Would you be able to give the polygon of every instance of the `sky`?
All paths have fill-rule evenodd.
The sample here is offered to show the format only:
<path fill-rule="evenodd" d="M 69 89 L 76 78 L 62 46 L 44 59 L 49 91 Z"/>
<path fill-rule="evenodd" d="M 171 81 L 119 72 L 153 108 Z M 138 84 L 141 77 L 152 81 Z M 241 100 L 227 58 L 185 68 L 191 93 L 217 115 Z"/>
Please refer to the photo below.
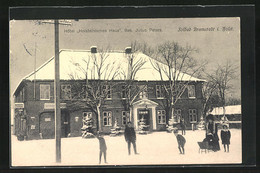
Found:
<path fill-rule="evenodd" d="M 172 18 L 162 19 L 158 18 L 154 19 L 88 19 L 76 21 L 71 20 L 72 25 L 60 25 L 59 31 L 60 49 L 89 50 L 91 46 L 104 47 L 109 47 L 114 50 L 123 50 L 130 45 L 132 41 L 145 42 L 152 47 L 167 41 L 175 41 L 184 46 L 187 44 L 199 50 L 200 51 L 193 56 L 200 62 L 208 61 L 207 71 L 214 70 L 217 64 L 222 64 L 229 60 L 235 65 L 239 67 L 238 72 L 238 77 L 232 83 L 234 88 L 230 94 L 234 97 L 240 97 L 241 92 L 240 85 L 241 85 L 240 78 L 240 18 L 232 18 Z M 21 79 L 34 70 L 34 60 L 36 51 L 36 67 L 40 66 L 54 55 L 54 24 L 39 24 L 35 21 L 27 20 L 10 20 L 10 96 L 14 92 Z"/>

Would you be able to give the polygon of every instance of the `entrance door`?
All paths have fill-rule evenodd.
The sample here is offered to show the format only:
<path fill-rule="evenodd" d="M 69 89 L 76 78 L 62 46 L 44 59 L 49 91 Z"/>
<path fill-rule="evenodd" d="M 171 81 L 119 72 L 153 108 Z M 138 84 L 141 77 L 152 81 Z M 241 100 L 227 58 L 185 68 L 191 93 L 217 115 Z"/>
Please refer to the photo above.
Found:
<path fill-rule="evenodd" d="M 55 119 L 54 112 L 45 112 L 40 115 L 40 132 L 43 139 L 51 139 L 55 138 Z M 61 111 L 61 137 L 67 137 L 70 132 L 70 126 L 69 117 L 69 113 L 66 111 Z"/>
<path fill-rule="evenodd" d="M 42 138 L 45 139 L 51 139 L 55 137 L 55 126 L 54 113 L 52 112 L 45 112 L 40 115 L 40 133 Z"/>
<path fill-rule="evenodd" d="M 150 111 L 147 109 L 140 109 L 138 112 L 138 122 L 143 118 L 145 121 L 146 125 L 150 125 Z"/>
<path fill-rule="evenodd" d="M 69 113 L 66 111 L 61 111 L 61 137 L 67 137 L 70 132 L 70 123 L 69 118 L 70 120 L 69 116 Z"/>

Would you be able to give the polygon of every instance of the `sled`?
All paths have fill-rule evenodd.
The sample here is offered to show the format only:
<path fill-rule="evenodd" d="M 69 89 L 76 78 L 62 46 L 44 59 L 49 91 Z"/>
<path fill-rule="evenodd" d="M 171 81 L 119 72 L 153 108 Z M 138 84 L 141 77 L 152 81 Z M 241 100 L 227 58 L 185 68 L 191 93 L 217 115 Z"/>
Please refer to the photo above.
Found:
<path fill-rule="evenodd" d="M 199 153 L 205 152 L 205 153 L 209 152 L 209 148 L 210 150 L 208 143 L 209 142 L 197 142 L 199 146 Z"/>

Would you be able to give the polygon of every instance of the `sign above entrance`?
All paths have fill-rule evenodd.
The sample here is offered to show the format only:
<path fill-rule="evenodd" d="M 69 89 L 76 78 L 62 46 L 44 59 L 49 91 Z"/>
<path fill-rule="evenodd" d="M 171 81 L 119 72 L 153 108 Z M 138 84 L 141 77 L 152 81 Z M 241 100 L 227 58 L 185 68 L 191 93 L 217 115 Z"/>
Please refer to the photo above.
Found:
<path fill-rule="evenodd" d="M 143 110 L 138 112 L 140 113 L 138 114 L 148 114 L 148 110 L 144 110 L 146 111 Z"/>
<path fill-rule="evenodd" d="M 44 109 L 55 109 L 55 104 L 53 103 L 44 103 Z M 66 103 L 60 103 L 60 107 L 61 109 L 65 109 L 66 107 Z"/>
<path fill-rule="evenodd" d="M 15 109 L 23 109 L 24 107 L 24 103 L 15 103 Z"/>

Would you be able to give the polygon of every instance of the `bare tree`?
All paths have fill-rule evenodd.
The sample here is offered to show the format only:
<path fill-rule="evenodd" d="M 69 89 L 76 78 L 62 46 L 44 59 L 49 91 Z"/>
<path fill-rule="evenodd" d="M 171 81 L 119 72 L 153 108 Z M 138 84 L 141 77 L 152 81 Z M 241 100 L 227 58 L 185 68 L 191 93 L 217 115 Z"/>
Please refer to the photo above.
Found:
<path fill-rule="evenodd" d="M 212 78 L 207 78 L 207 80 L 204 84 L 202 88 L 203 102 L 203 118 L 205 117 L 208 112 L 212 110 L 214 106 L 218 105 L 219 101 L 219 97 L 217 91 L 217 83 L 214 81 L 210 79 Z"/>
<path fill-rule="evenodd" d="M 135 41 L 131 43 L 131 53 L 127 53 L 126 56 L 128 63 L 128 68 L 126 72 L 124 71 L 121 72 L 121 77 L 122 75 L 124 80 L 122 83 L 122 92 L 120 93 L 122 98 L 122 103 L 124 107 L 125 111 L 129 112 L 130 116 L 130 120 L 132 116 L 132 107 L 134 102 L 145 88 L 145 86 L 143 85 L 138 85 L 136 80 L 136 76 L 137 72 L 142 70 L 144 69 L 143 67 L 146 62 L 146 60 L 138 55 L 139 55 L 140 47 L 142 45 Z"/>
<path fill-rule="evenodd" d="M 84 108 L 89 108 L 96 114 L 97 124 L 97 129 L 102 132 L 101 125 L 101 109 L 105 102 L 107 98 L 111 97 L 112 92 L 112 88 L 114 88 L 117 83 L 113 81 L 116 79 L 119 74 L 119 66 L 115 66 L 115 61 L 110 61 L 112 60 L 107 58 L 109 58 L 110 54 L 109 48 L 105 49 L 101 49 L 96 53 L 90 53 L 92 54 L 82 58 L 82 64 L 76 63 L 72 61 L 72 63 L 76 66 L 78 71 L 84 74 L 85 80 L 84 78 L 85 83 L 82 89 L 82 85 L 77 82 L 78 77 L 77 73 L 73 73 L 69 74 L 71 78 L 74 82 L 74 89 L 75 93 L 70 105 L 71 109 Z"/>
<path fill-rule="evenodd" d="M 217 68 L 214 72 L 213 74 L 208 75 L 213 82 L 216 83 L 217 91 L 220 98 L 220 104 L 223 108 L 223 113 L 225 117 L 226 94 L 233 88 L 231 87 L 233 87 L 231 83 L 232 80 L 236 78 L 237 67 L 229 61 L 228 61 L 223 65 L 218 64 Z"/>
<path fill-rule="evenodd" d="M 187 87 L 193 79 L 193 78 L 206 64 L 202 64 L 198 65 L 192 55 L 199 50 L 197 50 L 188 45 L 184 47 L 174 41 L 170 42 L 168 41 L 158 46 L 154 49 L 148 48 L 143 52 L 156 60 L 150 60 L 153 67 L 158 73 L 160 77 L 162 82 L 162 86 L 165 99 L 163 100 L 162 105 L 165 109 L 167 115 L 171 115 L 171 119 L 176 118 L 174 115 L 174 107 L 177 102 L 185 91 Z M 166 121 L 168 122 L 170 116 L 166 116 Z"/>

